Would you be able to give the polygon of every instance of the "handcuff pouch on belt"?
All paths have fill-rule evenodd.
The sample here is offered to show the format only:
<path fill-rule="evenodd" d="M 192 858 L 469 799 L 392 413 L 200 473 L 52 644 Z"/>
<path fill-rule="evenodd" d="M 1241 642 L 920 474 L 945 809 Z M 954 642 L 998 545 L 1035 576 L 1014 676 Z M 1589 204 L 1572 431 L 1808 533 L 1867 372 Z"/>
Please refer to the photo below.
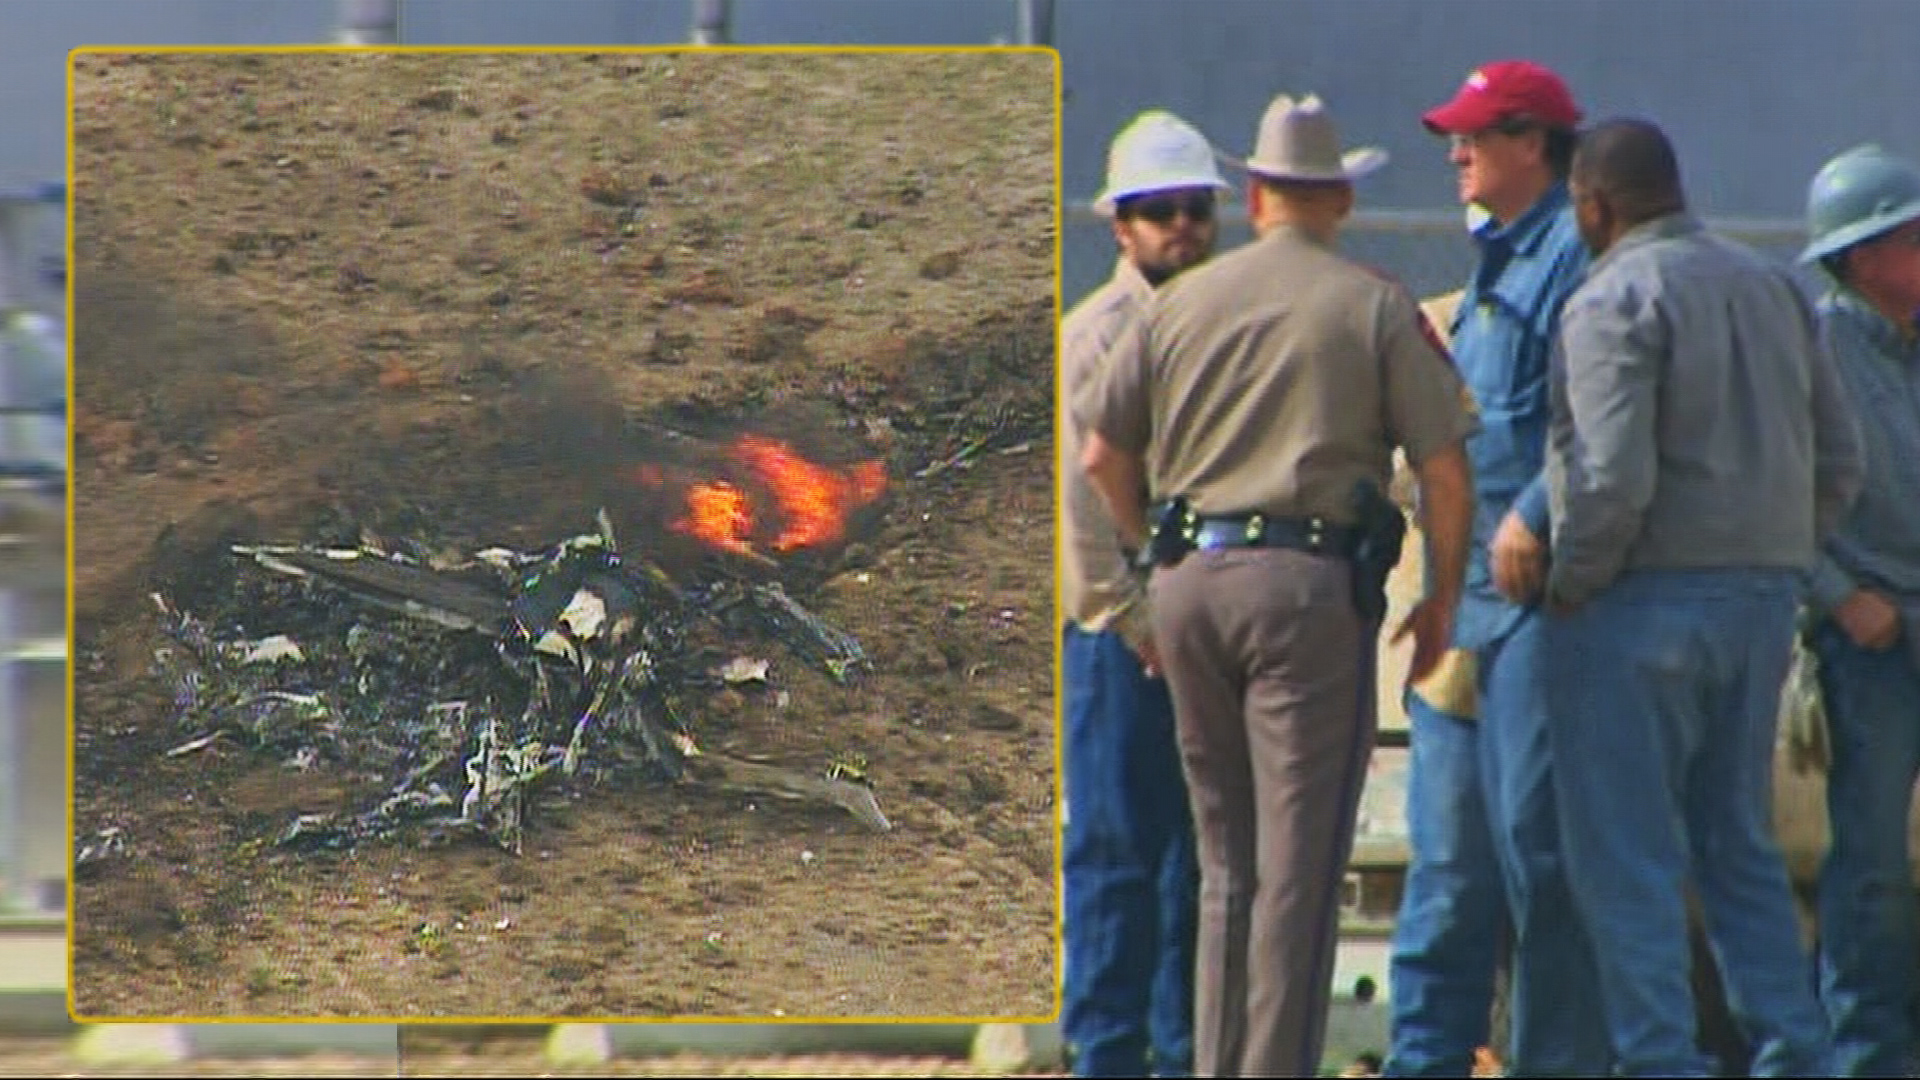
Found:
<path fill-rule="evenodd" d="M 1351 498 L 1356 521 L 1357 538 L 1353 554 L 1352 579 L 1355 606 L 1365 621 L 1376 623 L 1384 618 L 1388 606 L 1387 580 L 1400 560 L 1407 527 L 1404 512 L 1376 485 L 1364 479 L 1356 482 Z"/>

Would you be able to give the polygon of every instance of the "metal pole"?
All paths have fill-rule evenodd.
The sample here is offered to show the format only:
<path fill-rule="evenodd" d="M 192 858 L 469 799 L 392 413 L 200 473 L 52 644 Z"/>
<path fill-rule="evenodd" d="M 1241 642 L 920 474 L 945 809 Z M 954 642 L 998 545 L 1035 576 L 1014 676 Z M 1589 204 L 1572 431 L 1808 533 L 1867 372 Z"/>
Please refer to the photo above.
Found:
<path fill-rule="evenodd" d="M 361 46 L 395 45 L 399 43 L 398 24 L 399 0 L 339 0 L 340 21 L 335 34 L 335 44 Z"/>
<path fill-rule="evenodd" d="M 13 614 L 14 590 L 0 587 L 0 769 L 5 769 L 4 784 L 0 784 L 0 911 L 23 905 L 27 894 L 25 860 L 26 844 L 23 790 L 27 768 L 22 759 L 25 743 L 18 699 L 14 686 L 16 639 Z"/>
<path fill-rule="evenodd" d="M 1053 37 L 1055 0 L 1017 0 L 1018 16 L 1018 42 L 1024 46 L 1051 46 Z"/>
<path fill-rule="evenodd" d="M 696 45 L 722 45 L 730 43 L 730 3 L 726 0 L 694 0 L 694 19 L 692 43 Z"/>

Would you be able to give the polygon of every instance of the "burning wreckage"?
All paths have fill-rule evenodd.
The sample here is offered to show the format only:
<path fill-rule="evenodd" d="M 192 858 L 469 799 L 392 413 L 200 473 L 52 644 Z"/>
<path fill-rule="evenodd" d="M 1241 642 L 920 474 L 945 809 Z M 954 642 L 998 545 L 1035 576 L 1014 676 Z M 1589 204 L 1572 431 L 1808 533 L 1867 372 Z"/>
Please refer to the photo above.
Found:
<path fill-rule="evenodd" d="M 835 805 L 874 829 L 889 830 L 859 755 L 833 760 L 816 772 L 799 772 L 699 748 L 687 697 L 729 683 L 766 680 L 767 663 L 724 652 L 752 635 L 771 636 L 845 685 L 855 682 L 869 662 L 857 641 L 804 608 L 776 582 L 723 578 L 683 587 L 644 555 L 621 551 L 604 509 L 595 530 L 533 553 L 491 547 L 459 561 L 434 556 L 420 543 L 367 539 L 357 546 L 235 545 L 231 552 L 258 568 L 235 582 L 235 601 L 221 618 L 203 618 L 154 593 L 170 644 L 156 653 L 161 676 L 175 689 L 179 725 L 194 736 L 169 753 L 192 753 L 226 736 L 281 754 L 292 769 L 330 766 L 376 781 L 385 792 L 361 811 L 301 814 L 277 832 L 279 846 L 341 848 L 414 828 L 429 842 L 478 833 L 518 854 L 538 790 L 552 780 L 636 770 L 649 778 Z M 802 459 L 777 460 L 766 444 L 743 455 L 765 475 L 787 523 L 775 549 L 831 536 L 831 526 L 806 528 L 806 520 L 832 519 L 879 494 L 872 467 L 805 477 Z M 756 525 L 746 495 L 734 484 L 694 484 L 676 529 L 765 562 L 750 546 Z"/>

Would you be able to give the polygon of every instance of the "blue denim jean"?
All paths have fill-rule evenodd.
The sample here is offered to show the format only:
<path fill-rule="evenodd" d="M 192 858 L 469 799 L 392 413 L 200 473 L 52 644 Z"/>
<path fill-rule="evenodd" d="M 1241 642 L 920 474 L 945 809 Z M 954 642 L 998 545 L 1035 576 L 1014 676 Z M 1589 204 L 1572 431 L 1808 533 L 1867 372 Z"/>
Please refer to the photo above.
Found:
<path fill-rule="evenodd" d="M 1834 1030 L 1836 1073 L 1845 1076 L 1911 1076 L 1916 982 L 1920 951 L 1909 851 L 1908 825 L 1915 779 L 1920 775 L 1920 674 L 1904 641 L 1885 651 L 1861 650 L 1832 623 L 1822 623 L 1813 636 L 1830 730 L 1831 760 L 1826 792 L 1833 841 L 1819 880 L 1819 975 L 1822 998 Z"/>
<path fill-rule="evenodd" d="M 1711 1067 L 1697 1045 L 1685 887 L 1690 878 L 1698 893 L 1706 933 L 1734 1016 L 1754 1046 L 1753 1076 L 1827 1075 L 1831 1049 L 1827 1021 L 1817 1000 L 1772 819 L 1771 796 L 1779 702 L 1790 658 L 1797 582 L 1789 572 L 1756 570 L 1628 571 L 1580 609 L 1546 620 L 1550 728 L 1556 760 L 1568 764 L 1556 776 L 1564 856 L 1582 915 L 1595 943 L 1604 1009 L 1618 1074 L 1629 1076 L 1706 1076 Z"/>
<path fill-rule="evenodd" d="M 1529 612 L 1499 639 L 1478 650 L 1480 718 L 1469 720 L 1448 716 L 1408 694 L 1412 749 L 1407 814 L 1413 851 L 1391 962 L 1394 1032 L 1386 1073 L 1405 1076 L 1468 1076 L 1475 1047 L 1486 1045 L 1500 943 L 1511 932 L 1511 1045 L 1502 1050 L 1515 1076 L 1588 1076 L 1604 1074 L 1610 1063 L 1591 946 L 1574 905 L 1559 849 L 1548 726 L 1541 617 Z"/>
<path fill-rule="evenodd" d="M 1474 1049 L 1487 1044 L 1500 947 L 1507 923 L 1503 886 L 1481 784 L 1477 722 L 1448 715 L 1407 694 L 1411 752 L 1407 785 L 1407 820 L 1411 852 L 1390 958 L 1391 1046 L 1382 1070 L 1386 1076 L 1470 1076 Z"/>
<path fill-rule="evenodd" d="M 1064 632 L 1066 830 L 1064 865 L 1066 959 L 1061 1027 L 1078 1076 L 1185 1076 L 1191 1072 L 1193 1055 L 1193 976 L 1198 874 L 1188 798 L 1176 738 L 1171 700 L 1164 681 L 1147 677 L 1135 655 L 1115 633 L 1089 634 L 1069 624 Z"/>

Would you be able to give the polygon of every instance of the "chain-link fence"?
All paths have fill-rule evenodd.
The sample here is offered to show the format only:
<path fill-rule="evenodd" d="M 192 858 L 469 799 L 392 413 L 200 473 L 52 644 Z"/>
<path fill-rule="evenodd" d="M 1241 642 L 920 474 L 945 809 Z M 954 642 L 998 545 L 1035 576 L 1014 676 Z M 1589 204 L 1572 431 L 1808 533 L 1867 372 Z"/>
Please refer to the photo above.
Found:
<path fill-rule="evenodd" d="M 1430 296 L 1460 287 L 1470 272 L 1473 254 L 1461 210 L 1361 209 L 1343 232 L 1342 247 L 1345 252 L 1399 276 L 1418 297 Z M 1067 308 L 1096 288 L 1112 273 L 1115 251 L 1109 223 L 1084 203 L 1070 203 L 1064 213 L 1062 295 Z M 1708 224 L 1728 236 L 1750 245 L 1765 255 L 1789 265 L 1805 241 L 1801 223 L 1782 220 L 1709 220 Z M 1226 251 L 1251 239 L 1241 201 L 1225 203 L 1217 251 Z M 1809 290 L 1820 287 L 1814 272 L 1797 267 L 1798 275 Z"/>

